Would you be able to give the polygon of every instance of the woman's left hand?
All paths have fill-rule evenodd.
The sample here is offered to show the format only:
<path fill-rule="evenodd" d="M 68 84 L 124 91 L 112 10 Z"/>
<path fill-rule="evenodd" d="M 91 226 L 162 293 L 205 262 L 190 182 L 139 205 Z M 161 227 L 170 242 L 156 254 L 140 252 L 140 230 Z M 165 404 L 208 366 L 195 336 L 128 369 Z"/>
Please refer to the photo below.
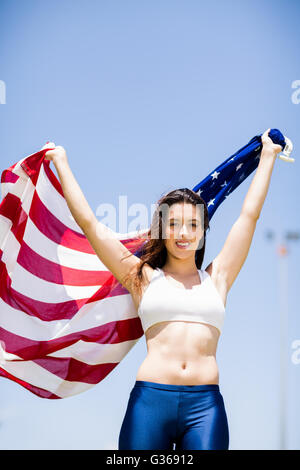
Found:
<path fill-rule="evenodd" d="M 278 144 L 274 144 L 272 140 L 269 136 L 268 133 L 269 135 L 270 128 L 266 130 L 261 137 L 263 147 L 262 151 L 267 152 L 273 155 L 273 156 L 277 156 L 277 154 L 283 150 L 281 145 Z"/>

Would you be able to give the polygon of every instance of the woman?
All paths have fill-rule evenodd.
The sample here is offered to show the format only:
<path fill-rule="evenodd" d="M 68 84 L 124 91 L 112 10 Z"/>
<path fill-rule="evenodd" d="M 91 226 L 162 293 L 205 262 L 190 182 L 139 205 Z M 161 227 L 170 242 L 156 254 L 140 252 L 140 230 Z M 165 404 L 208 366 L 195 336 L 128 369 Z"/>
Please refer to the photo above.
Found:
<path fill-rule="evenodd" d="M 263 147 L 259 164 L 243 204 L 240 215 L 231 230 L 221 251 L 205 269 L 201 269 L 205 251 L 206 232 L 209 227 L 208 213 L 205 201 L 196 193 L 186 188 L 172 191 L 159 200 L 148 234 L 148 241 L 140 258 L 130 253 L 111 231 L 96 219 L 69 167 L 66 153 L 63 147 L 58 146 L 46 152 L 46 159 L 52 160 L 56 168 L 69 209 L 100 259 L 117 279 L 129 292 L 141 319 L 147 343 L 147 355 L 140 367 L 131 393 L 119 436 L 119 449 L 173 449 L 174 442 L 177 449 L 228 449 L 229 443 L 228 425 L 224 403 L 219 387 L 219 377 L 216 355 L 218 341 L 223 325 L 227 295 L 246 259 L 268 189 L 277 153 L 282 150 L 281 145 L 275 145 L 268 136 L 269 128 L 262 136 Z M 50 142 L 46 147 L 55 147 Z"/>

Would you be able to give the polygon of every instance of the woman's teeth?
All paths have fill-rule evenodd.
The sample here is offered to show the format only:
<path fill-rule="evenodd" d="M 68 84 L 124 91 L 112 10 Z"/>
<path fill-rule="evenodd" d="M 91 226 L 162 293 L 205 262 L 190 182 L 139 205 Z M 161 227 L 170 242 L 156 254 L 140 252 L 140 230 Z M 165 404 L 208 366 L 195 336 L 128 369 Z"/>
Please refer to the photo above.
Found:
<path fill-rule="evenodd" d="M 180 248 L 184 248 L 188 246 L 189 244 L 189 242 L 183 242 L 185 243 L 181 242 L 176 242 L 176 245 Z"/>

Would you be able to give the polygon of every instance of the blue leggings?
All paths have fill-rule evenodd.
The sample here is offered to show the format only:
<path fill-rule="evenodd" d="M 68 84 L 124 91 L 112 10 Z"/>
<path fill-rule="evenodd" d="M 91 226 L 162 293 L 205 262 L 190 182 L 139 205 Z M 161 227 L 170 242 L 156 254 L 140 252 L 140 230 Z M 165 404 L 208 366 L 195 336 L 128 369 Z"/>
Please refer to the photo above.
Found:
<path fill-rule="evenodd" d="M 229 445 L 229 435 L 227 418 L 222 395 L 217 384 L 199 385 L 182 385 L 166 384 L 144 381 L 136 381 L 131 393 L 119 435 L 118 450 L 130 450 L 134 449 L 145 450 L 151 449 L 155 450 L 174 449 L 174 443 L 177 449 L 204 450 L 227 450 Z"/>

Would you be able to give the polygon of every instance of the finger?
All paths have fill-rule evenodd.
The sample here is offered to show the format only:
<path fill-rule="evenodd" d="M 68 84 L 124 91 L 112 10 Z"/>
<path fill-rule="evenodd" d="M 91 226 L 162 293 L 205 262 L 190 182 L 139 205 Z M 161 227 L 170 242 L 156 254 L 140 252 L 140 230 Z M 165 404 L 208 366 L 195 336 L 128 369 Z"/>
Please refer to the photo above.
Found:
<path fill-rule="evenodd" d="M 44 150 L 48 148 L 50 149 L 54 149 L 55 146 L 48 146 L 50 147 L 46 146 L 43 146 L 41 150 Z"/>
<path fill-rule="evenodd" d="M 42 148 L 42 149 L 49 148 L 55 148 L 55 143 L 53 142 L 47 142 Z"/>

